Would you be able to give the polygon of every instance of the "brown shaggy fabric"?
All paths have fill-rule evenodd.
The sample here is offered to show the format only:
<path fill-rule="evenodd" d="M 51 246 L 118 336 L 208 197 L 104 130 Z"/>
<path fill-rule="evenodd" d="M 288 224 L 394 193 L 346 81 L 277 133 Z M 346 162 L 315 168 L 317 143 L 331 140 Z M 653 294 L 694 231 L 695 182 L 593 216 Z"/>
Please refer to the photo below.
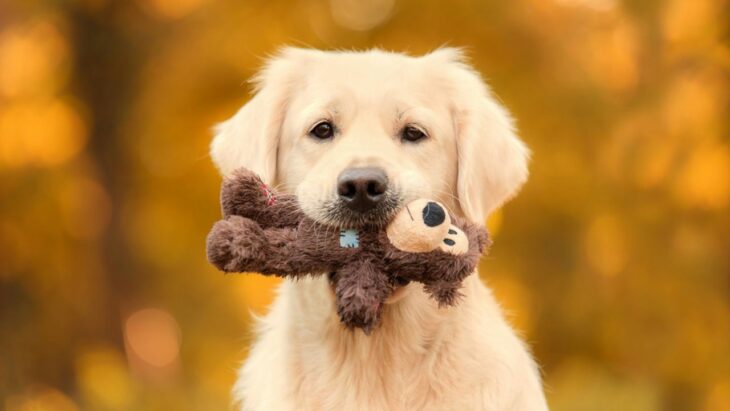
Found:
<path fill-rule="evenodd" d="M 257 272 L 262 274 L 296 278 L 307 275 L 329 274 L 336 296 L 337 312 L 343 324 L 350 328 L 359 328 L 368 333 L 378 325 L 383 303 L 398 285 L 413 281 L 421 282 L 426 290 L 441 306 L 454 305 L 458 300 L 462 280 L 473 272 L 482 253 L 490 243 L 485 229 L 455 216 L 449 216 L 452 227 L 450 234 L 457 228 L 463 231 L 468 241 L 468 249 L 463 255 L 443 251 L 443 245 L 424 252 L 409 252 L 398 249 L 389 240 L 385 227 L 358 227 L 348 231 L 318 223 L 306 216 L 300 209 L 294 196 L 276 194 L 249 170 L 240 169 L 224 180 L 221 193 L 221 202 L 224 219 L 215 223 L 207 238 L 207 255 L 210 262 L 223 272 Z M 445 239 L 443 243 L 452 244 L 450 240 Z"/>

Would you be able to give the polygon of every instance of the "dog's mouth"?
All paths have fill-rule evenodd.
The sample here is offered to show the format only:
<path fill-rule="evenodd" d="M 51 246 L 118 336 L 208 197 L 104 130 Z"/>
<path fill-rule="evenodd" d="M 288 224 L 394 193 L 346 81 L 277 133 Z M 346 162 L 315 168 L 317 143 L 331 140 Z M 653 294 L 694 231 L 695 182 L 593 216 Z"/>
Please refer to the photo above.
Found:
<path fill-rule="evenodd" d="M 361 211 L 353 210 L 340 200 L 334 200 L 326 202 L 322 207 L 320 214 L 321 219 L 320 223 L 341 228 L 368 227 L 382 227 L 388 224 L 403 205 L 403 201 L 399 195 L 390 192 L 385 194 L 383 199 L 376 205 L 366 211 Z"/>

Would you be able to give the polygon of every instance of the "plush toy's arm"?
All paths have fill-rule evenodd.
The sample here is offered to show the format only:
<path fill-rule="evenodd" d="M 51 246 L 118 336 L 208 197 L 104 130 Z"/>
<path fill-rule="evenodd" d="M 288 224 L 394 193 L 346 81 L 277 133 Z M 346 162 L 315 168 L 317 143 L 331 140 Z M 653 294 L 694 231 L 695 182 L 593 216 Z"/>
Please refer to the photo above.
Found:
<path fill-rule="evenodd" d="M 260 224 L 263 228 L 276 227 L 295 227 L 303 217 L 302 213 L 294 196 L 277 194 L 254 173 L 248 169 L 240 168 L 224 179 L 221 191 L 221 204 L 224 217 L 235 215 L 250 218 Z"/>
<path fill-rule="evenodd" d="M 484 227 L 469 223 L 459 217 L 452 217 L 452 223 L 463 231 L 469 242 L 468 250 L 462 254 L 454 254 L 438 250 L 431 252 L 429 258 L 433 260 L 433 264 L 427 264 L 421 280 L 424 284 L 425 291 L 429 293 L 441 305 L 453 305 L 461 295 L 459 291 L 464 279 L 475 272 L 481 256 L 491 243 Z"/>
<path fill-rule="evenodd" d="M 297 239 L 298 231 L 294 228 L 272 228 L 264 229 L 258 224 L 252 220 L 244 217 L 233 215 L 216 223 L 209 234 L 207 240 L 207 252 L 208 260 L 221 271 L 228 272 L 257 272 L 265 275 L 288 276 L 303 276 L 309 274 L 328 272 L 333 270 L 332 262 L 311 257 L 307 251 L 308 243 Z"/>
<path fill-rule="evenodd" d="M 463 280 L 475 270 L 482 253 L 489 245 L 488 236 L 484 228 L 468 223 L 461 219 L 455 218 L 451 221 L 462 231 L 468 241 L 468 248 L 462 253 L 449 252 L 447 247 L 423 253 L 413 253 L 392 249 L 386 254 L 387 264 L 394 275 L 410 280 L 423 283 L 427 292 L 442 305 L 453 305 L 460 295 L 459 290 Z"/>

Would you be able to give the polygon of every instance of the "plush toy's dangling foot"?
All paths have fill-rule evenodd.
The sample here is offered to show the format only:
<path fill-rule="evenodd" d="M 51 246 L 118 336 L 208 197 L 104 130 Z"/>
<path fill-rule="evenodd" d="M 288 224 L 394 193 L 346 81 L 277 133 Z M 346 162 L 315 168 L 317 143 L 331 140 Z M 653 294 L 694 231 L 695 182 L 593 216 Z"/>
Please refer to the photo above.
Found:
<path fill-rule="evenodd" d="M 350 329 L 359 328 L 367 335 L 379 324 L 383 302 L 391 294 L 393 287 L 386 274 L 379 270 L 366 260 L 361 263 L 349 265 L 337 272 L 332 278 L 335 288 L 335 292 L 337 299 L 337 312 L 343 324 Z"/>

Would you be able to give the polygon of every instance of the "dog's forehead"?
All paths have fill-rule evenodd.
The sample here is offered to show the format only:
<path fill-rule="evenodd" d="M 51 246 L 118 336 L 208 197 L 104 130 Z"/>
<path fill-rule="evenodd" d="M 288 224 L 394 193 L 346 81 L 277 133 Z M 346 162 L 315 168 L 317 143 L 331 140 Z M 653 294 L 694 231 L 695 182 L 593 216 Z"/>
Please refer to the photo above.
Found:
<path fill-rule="evenodd" d="M 411 93 L 416 90 L 424 89 L 431 83 L 433 70 L 429 70 L 427 65 L 413 57 L 392 53 L 384 53 L 323 53 L 320 57 L 313 60 L 301 74 L 304 78 L 304 93 L 320 95 L 324 91 L 343 96 L 343 98 L 380 98 L 384 96 L 395 97 Z"/>

